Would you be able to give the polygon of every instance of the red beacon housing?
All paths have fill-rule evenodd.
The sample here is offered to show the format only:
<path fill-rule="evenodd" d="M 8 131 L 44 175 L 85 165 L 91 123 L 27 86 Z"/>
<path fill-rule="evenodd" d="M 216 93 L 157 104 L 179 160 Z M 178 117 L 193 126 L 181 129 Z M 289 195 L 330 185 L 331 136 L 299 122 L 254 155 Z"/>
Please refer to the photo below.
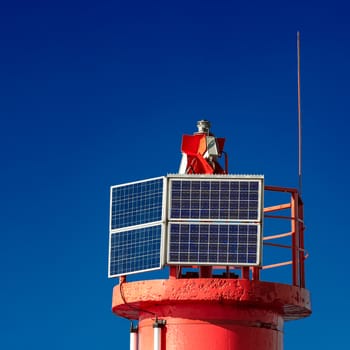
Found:
<path fill-rule="evenodd" d="M 291 251 L 290 260 L 263 266 L 226 266 L 222 272 L 222 266 L 190 266 L 191 272 L 184 273 L 185 266 L 170 266 L 168 279 L 127 282 L 124 276 L 120 277 L 120 283 L 113 289 L 112 309 L 115 314 L 138 322 L 138 328 L 132 327 L 130 349 L 135 350 L 198 350 L 282 350 L 284 322 L 306 317 L 311 314 L 311 308 L 309 291 L 305 287 L 305 275 L 304 262 L 307 256 L 304 247 L 303 203 L 297 189 L 269 186 L 264 187 L 265 192 L 280 192 L 289 195 L 289 202 L 264 208 L 264 219 L 285 220 L 290 221 L 290 231 L 263 237 L 263 245 Z M 183 135 L 181 150 L 183 154 L 179 174 L 228 174 L 226 154 L 224 169 L 217 161 L 223 153 L 225 139 L 216 137 L 210 133 L 210 122 L 202 120 L 197 123 L 198 132 L 193 135 Z M 291 283 L 287 284 L 261 280 L 261 271 L 280 267 L 291 266 Z M 275 243 L 281 238 L 290 240 L 290 245 Z M 273 215 L 279 211 L 290 211 L 289 215 Z M 221 276 L 215 273 L 221 268 Z"/>
<path fill-rule="evenodd" d="M 193 135 L 183 135 L 181 150 L 183 155 L 182 158 L 179 171 L 180 174 L 227 174 L 227 156 L 225 152 L 225 171 L 218 162 L 218 158 L 224 153 L 223 151 L 225 140 L 224 138 L 217 138 L 212 134 L 210 132 L 210 121 L 202 120 L 197 123 L 198 131 Z"/>

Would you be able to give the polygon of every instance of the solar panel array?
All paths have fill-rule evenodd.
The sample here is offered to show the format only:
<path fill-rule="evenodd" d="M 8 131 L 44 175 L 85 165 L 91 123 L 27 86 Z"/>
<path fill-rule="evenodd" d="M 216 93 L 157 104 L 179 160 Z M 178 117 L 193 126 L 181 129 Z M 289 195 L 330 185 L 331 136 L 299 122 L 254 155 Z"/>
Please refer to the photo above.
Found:
<path fill-rule="evenodd" d="M 168 264 L 189 265 L 233 265 L 246 266 L 259 265 L 260 261 L 262 197 L 262 177 L 235 177 L 231 176 L 219 177 L 187 176 L 180 177 L 176 176 L 169 179 L 169 206 L 168 243 L 167 260 Z"/>
<path fill-rule="evenodd" d="M 162 222 L 164 209 L 164 188 L 165 178 L 158 178 L 111 187 L 110 227 L 109 264 L 109 276 L 113 277 L 161 268 L 163 255 L 161 251 L 164 226 Z"/>
<path fill-rule="evenodd" d="M 261 252 L 263 185 L 263 176 L 171 175 L 170 176 L 140 181 L 111 187 L 109 263 L 109 277 L 113 277 L 163 268 L 164 263 L 171 265 L 210 265 L 253 266 L 259 265 L 261 260 Z"/>

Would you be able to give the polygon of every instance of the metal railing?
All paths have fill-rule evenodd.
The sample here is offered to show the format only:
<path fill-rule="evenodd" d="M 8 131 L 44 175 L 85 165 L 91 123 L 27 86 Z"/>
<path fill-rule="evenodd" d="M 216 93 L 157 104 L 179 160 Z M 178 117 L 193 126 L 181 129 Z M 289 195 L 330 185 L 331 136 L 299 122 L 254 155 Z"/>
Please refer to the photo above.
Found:
<path fill-rule="evenodd" d="M 305 227 L 304 223 L 303 202 L 297 189 L 271 186 L 265 186 L 265 191 L 269 191 L 287 193 L 290 195 L 290 202 L 264 208 L 264 219 L 271 219 L 286 220 L 291 222 L 291 228 L 289 232 L 267 236 L 264 236 L 263 241 L 263 245 L 277 247 L 283 249 L 289 249 L 291 252 L 291 260 L 279 262 L 263 266 L 257 268 L 253 267 L 253 278 L 259 279 L 260 275 L 260 270 L 270 269 L 288 265 L 291 265 L 292 269 L 292 283 L 294 286 L 305 287 L 305 261 L 308 256 L 304 246 L 304 233 Z M 275 243 L 276 240 L 290 236 L 291 240 L 290 245 Z M 290 215 L 269 214 L 285 210 L 290 209 Z"/>

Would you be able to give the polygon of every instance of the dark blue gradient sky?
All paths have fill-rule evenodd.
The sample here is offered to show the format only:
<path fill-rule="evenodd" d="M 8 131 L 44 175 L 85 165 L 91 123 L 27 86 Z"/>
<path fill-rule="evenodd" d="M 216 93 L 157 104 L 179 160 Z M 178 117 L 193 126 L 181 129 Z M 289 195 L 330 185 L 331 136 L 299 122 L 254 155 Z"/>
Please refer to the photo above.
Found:
<path fill-rule="evenodd" d="M 349 284 L 347 276 L 349 251 L 349 156 L 350 36 L 349 7 L 346 1 L 123 1 L 33 1 L 4 1 L 0 6 L 0 159 L 1 163 L 0 180 L 0 261 L 1 283 L 0 349 L 128 349 L 128 322 L 112 315 L 110 310 L 112 286 L 118 281 L 107 279 L 109 189 L 111 185 L 177 172 L 180 159 L 181 134 L 194 132 L 196 121 L 203 118 L 211 120 L 214 134 L 227 138 L 226 149 L 230 157 L 231 173 L 265 174 L 265 184 L 295 187 L 297 183 L 297 139 L 296 30 L 302 31 L 302 100 L 304 149 L 303 160 L 304 178 L 303 189 L 307 230 L 306 244 L 311 256 L 307 262 L 307 284 L 312 294 L 314 316 L 305 320 L 285 324 L 285 350 L 344 348 L 348 342 Z"/>

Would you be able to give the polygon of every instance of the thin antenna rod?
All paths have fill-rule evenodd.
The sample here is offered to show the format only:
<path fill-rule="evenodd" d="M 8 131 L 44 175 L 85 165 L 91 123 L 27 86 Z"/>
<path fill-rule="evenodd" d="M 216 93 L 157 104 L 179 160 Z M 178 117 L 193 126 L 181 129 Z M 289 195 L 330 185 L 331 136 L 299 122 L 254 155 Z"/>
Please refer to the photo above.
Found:
<path fill-rule="evenodd" d="M 297 61 L 298 83 L 298 89 L 297 87 L 298 93 L 298 167 L 299 189 L 299 193 L 301 196 L 302 190 L 302 124 L 301 103 L 301 89 L 300 84 L 301 86 L 300 80 L 301 82 L 300 75 L 300 33 L 298 30 L 297 35 Z"/>

